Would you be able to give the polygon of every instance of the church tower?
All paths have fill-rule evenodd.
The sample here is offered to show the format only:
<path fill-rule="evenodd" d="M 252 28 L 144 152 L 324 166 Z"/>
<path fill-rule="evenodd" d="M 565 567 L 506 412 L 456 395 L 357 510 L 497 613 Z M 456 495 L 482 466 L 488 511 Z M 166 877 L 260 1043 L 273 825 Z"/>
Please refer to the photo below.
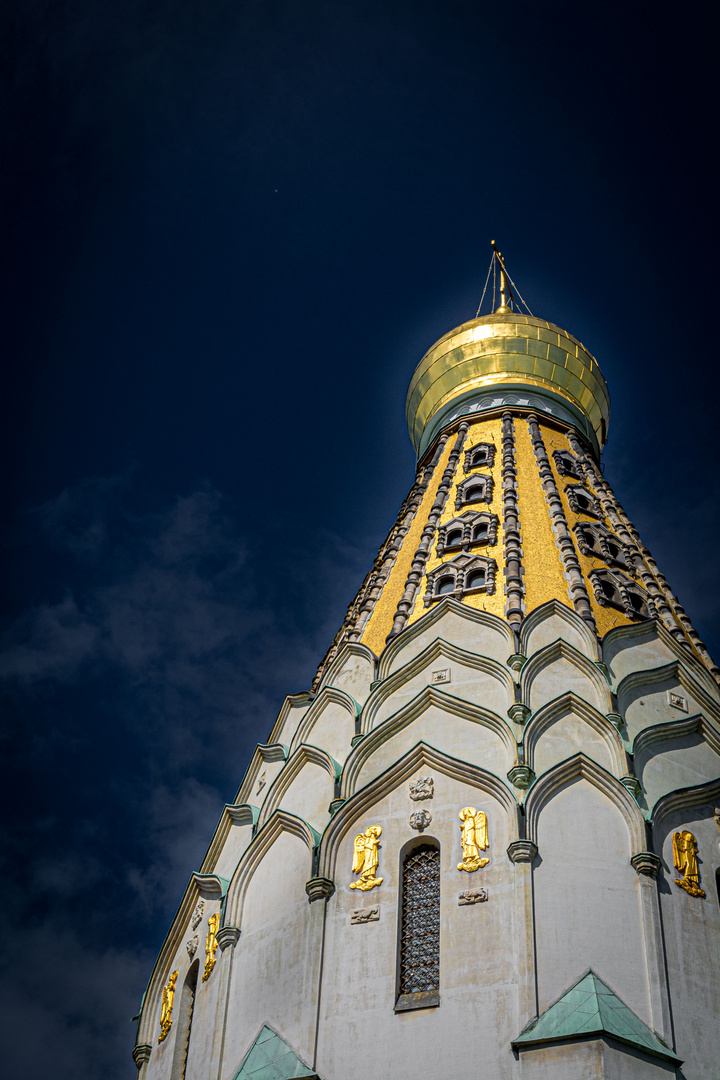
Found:
<path fill-rule="evenodd" d="M 518 311 L 500 254 L 493 253 L 502 291 L 499 307 L 446 333 L 421 359 L 407 390 L 407 423 L 419 461 L 415 480 L 309 691 L 289 695 L 265 741 L 257 745 L 234 802 L 224 808 L 203 864 L 191 877 L 144 994 L 133 1055 L 142 1080 L 391 1080 L 470 1080 L 717 1079 L 720 1074 L 720 673 L 598 466 L 609 420 L 608 388 L 595 358 L 567 330 Z"/>

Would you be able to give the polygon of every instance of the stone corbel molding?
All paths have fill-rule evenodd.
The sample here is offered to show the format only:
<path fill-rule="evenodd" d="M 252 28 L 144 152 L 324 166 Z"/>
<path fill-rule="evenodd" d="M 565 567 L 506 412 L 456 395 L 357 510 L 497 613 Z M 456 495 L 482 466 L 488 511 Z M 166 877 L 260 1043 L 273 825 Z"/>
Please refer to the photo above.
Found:
<path fill-rule="evenodd" d="M 630 861 L 633 867 L 639 875 L 645 876 L 653 878 L 657 878 L 660 872 L 662 864 L 660 858 L 652 852 L 644 851 L 633 855 Z"/>
<path fill-rule="evenodd" d="M 305 889 L 310 903 L 323 899 L 327 900 L 332 895 L 335 890 L 334 882 L 327 877 L 317 876 L 310 879 L 306 884 Z"/>
<path fill-rule="evenodd" d="M 378 667 L 378 679 L 383 681 L 391 674 L 398 656 L 418 638 L 428 634 L 432 627 L 450 613 L 480 627 L 492 630 L 505 640 L 509 652 L 514 651 L 514 640 L 512 631 L 504 620 L 493 614 L 472 608 L 449 597 L 445 597 L 432 608 L 409 626 L 402 635 L 390 641 L 380 656 Z"/>
<path fill-rule="evenodd" d="M 193 872 L 191 878 L 197 887 L 198 892 L 203 898 L 216 900 L 221 899 L 226 895 L 229 885 L 229 880 L 216 874 L 204 874 L 197 872 Z"/>
<path fill-rule="evenodd" d="M 511 835 L 519 836 L 519 815 L 518 802 L 508 784 L 488 771 L 454 758 L 423 742 L 419 742 L 388 769 L 351 796 L 335 814 L 326 828 L 321 841 L 317 874 L 334 880 L 338 849 L 345 836 L 363 815 L 372 809 L 381 798 L 407 782 L 421 769 L 427 769 L 435 774 L 442 774 L 477 788 L 494 798 L 508 816 Z"/>
<path fill-rule="evenodd" d="M 225 952 L 229 948 L 234 948 L 242 933 L 238 927 L 226 925 L 220 928 L 216 934 L 216 939 L 221 950 L 221 952 Z"/>
<path fill-rule="evenodd" d="M 135 1046 L 132 1052 L 133 1059 L 138 1070 L 140 1070 L 144 1064 L 150 1060 L 152 1049 L 152 1045 L 144 1043 Z"/>
<path fill-rule="evenodd" d="M 579 778 L 585 779 L 610 799 L 620 811 L 628 827 L 631 851 L 633 855 L 646 849 L 645 821 L 636 801 L 619 781 L 597 763 L 580 753 L 562 762 L 544 774 L 530 789 L 525 804 L 527 835 L 536 844 L 538 821 L 543 808 L 557 792 L 567 784 Z"/>
<path fill-rule="evenodd" d="M 536 844 L 528 840 L 515 840 L 507 847 L 507 855 L 511 862 L 516 863 L 521 863 L 525 862 L 530 863 L 536 858 L 538 851 Z"/>

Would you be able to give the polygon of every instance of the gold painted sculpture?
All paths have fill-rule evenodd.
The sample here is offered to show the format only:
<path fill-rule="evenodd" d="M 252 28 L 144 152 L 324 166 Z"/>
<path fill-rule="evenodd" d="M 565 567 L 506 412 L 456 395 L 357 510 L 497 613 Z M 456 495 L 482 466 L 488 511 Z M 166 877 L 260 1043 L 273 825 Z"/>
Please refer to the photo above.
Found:
<path fill-rule="evenodd" d="M 167 1036 L 172 1026 L 172 1015 L 174 1003 L 175 990 L 175 986 L 179 971 L 176 970 L 170 974 L 168 981 L 162 992 L 160 1023 L 160 1034 L 158 1038 L 158 1043 L 162 1042 Z"/>
<path fill-rule="evenodd" d="M 205 954 L 206 958 L 205 963 L 204 973 L 202 977 L 202 981 L 207 981 L 216 963 L 216 958 L 215 956 L 218 946 L 216 934 L 219 926 L 220 916 L 216 913 L 208 917 L 208 928 L 205 947 Z"/>
<path fill-rule="evenodd" d="M 382 884 L 383 878 L 374 876 L 378 866 L 379 856 L 378 852 L 379 844 L 379 838 L 383 829 L 379 826 L 370 826 L 362 833 L 356 835 L 354 841 L 354 850 L 352 872 L 360 875 L 359 880 L 351 883 L 350 888 L 366 891 Z"/>
<path fill-rule="evenodd" d="M 675 868 L 683 873 L 683 877 L 675 880 L 676 884 L 685 890 L 690 895 L 703 898 L 707 895 L 699 886 L 699 870 L 697 856 L 697 845 L 695 836 L 690 831 L 682 831 L 673 833 L 673 854 Z"/>
<path fill-rule="evenodd" d="M 458 870 L 473 872 L 484 866 L 489 862 L 489 858 L 481 858 L 480 851 L 486 850 L 489 845 L 486 813 L 467 806 L 459 812 L 463 860 L 458 865 Z"/>

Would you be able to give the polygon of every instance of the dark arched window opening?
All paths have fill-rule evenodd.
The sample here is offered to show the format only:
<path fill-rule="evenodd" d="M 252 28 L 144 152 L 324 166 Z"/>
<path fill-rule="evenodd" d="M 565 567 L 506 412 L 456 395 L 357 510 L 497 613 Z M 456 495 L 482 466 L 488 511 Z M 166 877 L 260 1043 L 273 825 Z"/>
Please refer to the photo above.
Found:
<path fill-rule="evenodd" d="M 604 596 L 611 601 L 617 599 L 617 591 L 614 585 L 608 580 L 604 578 L 600 578 L 600 585 Z"/>
<path fill-rule="evenodd" d="M 582 494 L 576 491 L 575 497 L 577 505 L 580 510 L 588 510 L 590 506 L 589 500 Z"/>
<path fill-rule="evenodd" d="M 641 597 L 635 593 L 628 590 L 628 596 L 630 604 L 637 613 L 642 613 L 644 609 L 644 603 Z"/>
<path fill-rule="evenodd" d="M 479 569 L 472 572 L 468 577 L 466 581 L 466 589 L 471 590 L 469 589 L 484 588 L 486 581 L 486 575 L 484 569 Z"/>
<path fill-rule="evenodd" d="M 455 582 L 453 577 L 449 576 L 444 576 L 437 581 L 436 590 L 436 595 L 443 595 L 454 592 Z"/>
<path fill-rule="evenodd" d="M 447 535 L 445 543 L 445 547 L 450 547 L 459 546 L 462 542 L 462 535 L 463 537 L 462 529 L 452 529 Z"/>
<path fill-rule="evenodd" d="M 402 869 L 402 892 L 398 998 L 396 1009 L 401 1010 L 439 1005 L 440 899 L 440 852 L 437 844 L 424 843 L 413 847 L 404 858 Z"/>
<path fill-rule="evenodd" d="M 606 542 L 606 548 L 607 552 L 610 558 L 617 560 L 619 555 L 619 548 L 610 542 Z"/>
<path fill-rule="evenodd" d="M 487 523 L 481 523 L 474 527 L 473 534 L 473 542 L 482 541 L 488 539 L 489 527 Z"/>
<path fill-rule="evenodd" d="M 478 501 L 484 499 L 485 491 L 484 487 L 480 485 L 474 485 L 466 490 L 466 502 Z"/>
<path fill-rule="evenodd" d="M 185 1080 L 190 1044 L 192 1021 L 199 967 L 199 961 L 195 960 L 189 969 L 184 981 L 175 1020 L 177 1025 L 171 1070 L 171 1080 Z"/>
<path fill-rule="evenodd" d="M 488 460 L 488 453 L 487 449 L 483 447 L 473 452 L 472 457 L 472 465 L 477 466 L 486 464 Z"/>

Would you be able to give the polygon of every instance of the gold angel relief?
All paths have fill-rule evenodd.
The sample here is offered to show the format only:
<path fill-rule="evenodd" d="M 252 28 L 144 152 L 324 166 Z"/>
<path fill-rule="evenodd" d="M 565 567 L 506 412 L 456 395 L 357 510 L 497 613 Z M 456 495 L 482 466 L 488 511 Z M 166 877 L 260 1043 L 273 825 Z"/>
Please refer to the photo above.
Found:
<path fill-rule="evenodd" d="M 673 856 L 675 868 L 683 874 L 683 878 L 675 879 L 675 883 L 686 891 L 690 895 L 703 898 L 707 895 L 699 886 L 699 871 L 697 855 L 697 845 L 695 836 L 690 831 L 682 831 L 673 833 Z"/>
<path fill-rule="evenodd" d="M 489 847 L 487 820 L 486 814 L 471 807 L 465 807 L 459 813 L 463 859 L 458 865 L 458 870 L 473 872 L 486 865 L 490 860 L 486 857 L 481 857 L 480 852 L 485 850 Z"/>
<path fill-rule="evenodd" d="M 158 1038 L 158 1043 L 162 1042 L 167 1037 L 172 1025 L 172 1016 L 174 1003 L 175 989 L 176 982 L 179 972 L 176 970 L 170 974 L 167 985 L 163 988 L 162 993 L 160 1023 L 160 1034 Z"/>
<path fill-rule="evenodd" d="M 220 915 L 216 913 L 208 917 L 208 928 L 205 947 L 205 966 L 202 981 L 207 981 L 216 963 L 216 953 L 218 946 L 216 934 L 219 927 Z"/>
<path fill-rule="evenodd" d="M 383 829 L 379 826 L 370 826 L 362 833 L 357 834 L 354 839 L 352 872 L 360 875 L 359 879 L 350 884 L 350 888 L 366 891 L 382 884 L 383 878 L 375 876 L 379 860 L 379 838 Z"/>

